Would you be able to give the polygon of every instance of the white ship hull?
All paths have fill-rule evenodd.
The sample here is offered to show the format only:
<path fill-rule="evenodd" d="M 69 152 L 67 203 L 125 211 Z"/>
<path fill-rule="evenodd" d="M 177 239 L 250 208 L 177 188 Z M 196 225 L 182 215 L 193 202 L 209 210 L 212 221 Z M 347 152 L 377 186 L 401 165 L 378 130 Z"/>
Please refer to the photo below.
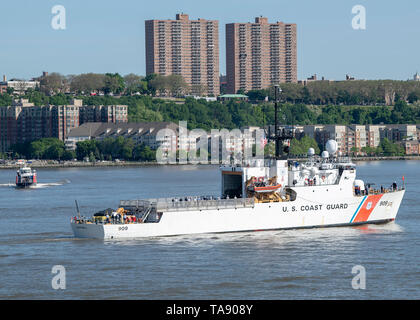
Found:
<path fill-rule="evenodd" d="M 342 190 L 339 185 L 334 186 L 324 186 L 306 187 L 300 191 L 297 200 L 288 202 L 256 203 L 251 207 L 244 207 L 227 209 L 197 210 L 164 212 L 159 222 L 153 223 L 109 224 L 98 224 L 94 223 L 80 224 L 75 223 L 71 224 L 75 237 L 85 238 L 113 239 L 169 236 L 208 233 L 217 233 L 255 231 L 337 226 L 354 225 L 369 223 L 381 223 L 391 221 L 395 219 L 405 192 L 404 190 L 375 195 L 355 196 Z"/>

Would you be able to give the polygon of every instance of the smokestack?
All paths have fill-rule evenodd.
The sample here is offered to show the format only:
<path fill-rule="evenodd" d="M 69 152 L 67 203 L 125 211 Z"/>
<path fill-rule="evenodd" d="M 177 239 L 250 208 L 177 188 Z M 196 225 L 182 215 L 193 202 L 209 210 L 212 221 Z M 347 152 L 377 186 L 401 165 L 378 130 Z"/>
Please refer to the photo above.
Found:
<path fill-rule="evenodd" d="M 3 75 L 3 82 L 6 82 L 7 80 L 6 75 Z"/>

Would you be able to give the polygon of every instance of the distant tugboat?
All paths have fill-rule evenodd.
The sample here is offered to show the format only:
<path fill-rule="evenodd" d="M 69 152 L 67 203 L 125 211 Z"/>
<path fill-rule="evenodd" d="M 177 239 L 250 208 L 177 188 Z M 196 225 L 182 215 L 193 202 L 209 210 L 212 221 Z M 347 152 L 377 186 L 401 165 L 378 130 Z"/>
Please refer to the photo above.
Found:
<path fill-rule="evenodd" d="M 16 187 L 21 188 L 26 188 L 36 184 L 37 182 L 37 175 L 35 170 L 33 170 L 29 167 L 23 167 L 18 170 L 17 169 L 16 183 Z"/>

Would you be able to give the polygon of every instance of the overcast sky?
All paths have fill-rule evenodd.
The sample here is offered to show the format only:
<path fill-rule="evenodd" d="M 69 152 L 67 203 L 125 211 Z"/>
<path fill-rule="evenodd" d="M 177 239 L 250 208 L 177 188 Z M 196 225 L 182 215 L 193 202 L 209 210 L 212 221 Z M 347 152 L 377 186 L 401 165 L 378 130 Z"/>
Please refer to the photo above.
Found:
<path fill-rule="evenodd" d="M 233 22 L 252 22 L 256 16 L 267 16 L 270 22 L 280 21 L 297 24 L 298 34 L 298 79 L 304 79 L 314 74 L 336 80 L 343 79 L 349 74 L 359 79 L 396 79 L 405 80 L 412 77 L 415 72 L 420 70 L 420 0 L 385 1 L 377 0 L 206 0 L 122 0 L 116 1 L 100 0 L 2 0 L 0 6 L 0 75 L 27 79 L 40 75 L 42 71 L 56 72 L 67 74 L 118 72 L 123 75 L 130 73 L 145 75 L 145 40 L 144 21 L 148 19 L 174 19 L 177 12 L 189 13 L 191 19 L 201 18 L 219 20 L 220 46 L 220 71 L 225 75 L 225 24 Z M 366 30 L 355 30 L 352 26 L 352 8 L 356 5 L 363 5 L 366 10 Z M 66 10 L 66 30 L 54 30 L 51 24 L 54 15 L 51 11 L 55 5 L 62 5 Z"/>

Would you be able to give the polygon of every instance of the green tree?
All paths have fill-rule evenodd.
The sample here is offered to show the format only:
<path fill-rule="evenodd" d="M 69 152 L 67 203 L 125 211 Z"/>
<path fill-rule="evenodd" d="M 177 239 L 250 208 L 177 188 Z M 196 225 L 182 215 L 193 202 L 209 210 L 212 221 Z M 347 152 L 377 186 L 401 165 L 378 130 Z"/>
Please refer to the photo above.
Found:
<path fill-rule="evenodd" d="M 126 89 L 126 93 L 129 94 L 137 93 L 146 94 L 148 93 L 148 83 L 141 77 L 132 73 L 127 75 L 124 78 L 124 82 Z"/>
<path fill-rule="evenodd" d="M 310 148 L 314 148 L 315 154 L 320 154 L 320 150 L 316 140 L 306 135 L 304 135 L 299 141 L 297 138 L 293 138 L 291 141 L 289 150 L 289 154 L 294 155 L 306 155 L 309 149 Z"/>
<path fill-rule="evenodd" d="M 133 151 L 133 159 L 137 161 L 152 161 L 156 160 L 156 152 L 150 148 L 150 147 L 143 144 L 142 144 L 135 146 L 135 147 Z"/>
<path fill-rule="evenodd" d="M 105 87 L 105 75 L 101 74 L 89 73 L 87 74 L 83 74 L 75 76 L 71 79 L 70 88 L 72 92 L 84 94 L 88 94 L 92 92 L 98 92 Z"/>
<path fill-rule="evenodd" d="M 91 157 L 91 154 L 93 154 L 95 158 L 99 158 L 99 154 L 100 154 L 98 149 L 97 142 L 94 140 L 87 140 L 85 141 L 80 141 L 76 143 L 76 155 L 78 160 L 82 160 L 86 157 Z"/>
<path fill-rule="evenodd" d="M 167 76 L 166 83 L 167 81 L 167 87 L 173 96 L 179 97 L 185 95 L 186 92 L 188 88 L 188 86 L 182 75 L 172 74 Z"/>
<path fill-rule="evenodd" d="M 389 139 L 385 138 L 380 142 L 380 144 L 378 148 L 382 149 L 382 151 L 381 153 L 386 156 L 401 156 L 405 154 L 405 152 L 404 148 L 400 145 L 396 143 L 392 143 Z"/>
<path fill-rule="evenodd" d="M 56 144 L 52 145 L 50 145 L 45 151 L 43 157 L 47 159 L 63 160 L 62 159 L 63 155 L 65 151 L 64 147 Z"/>
<path fill-rule="evenodd" d="M 47 94 L 47 95 L 54 94 L 61 92 L 64 92 L 67 84 L 66 78 L 60 74 L 55 72 L 48 75 L 42 77 L 40 81 L 40 87 L 41 91 Z"/>
<path fill-rule="evenodd" d="M 67 161 L 72 160 L 76 158 L 76 152 L 72 150 L 65 150 L 62 156 L 62 159 Z"/>
<path fill-rule="evenodd" d="M 104 85 L 103 90 L 105 94 L 116 93 L 114 94 L 119 94 L 123 92 L 125 87 L 125 83 L 123 77 L 117 73 L 112 74 L 110 73 L 106 73 L 105 76 L 104 81 Z"/>
<path fill-rule="evenodd" d="M 356 156 L 358 154 L 359 150 L 359 148 L 357 147 L 352 147 L 351 150 L 351 154 L 352 152 L 353 156 Z"/>

